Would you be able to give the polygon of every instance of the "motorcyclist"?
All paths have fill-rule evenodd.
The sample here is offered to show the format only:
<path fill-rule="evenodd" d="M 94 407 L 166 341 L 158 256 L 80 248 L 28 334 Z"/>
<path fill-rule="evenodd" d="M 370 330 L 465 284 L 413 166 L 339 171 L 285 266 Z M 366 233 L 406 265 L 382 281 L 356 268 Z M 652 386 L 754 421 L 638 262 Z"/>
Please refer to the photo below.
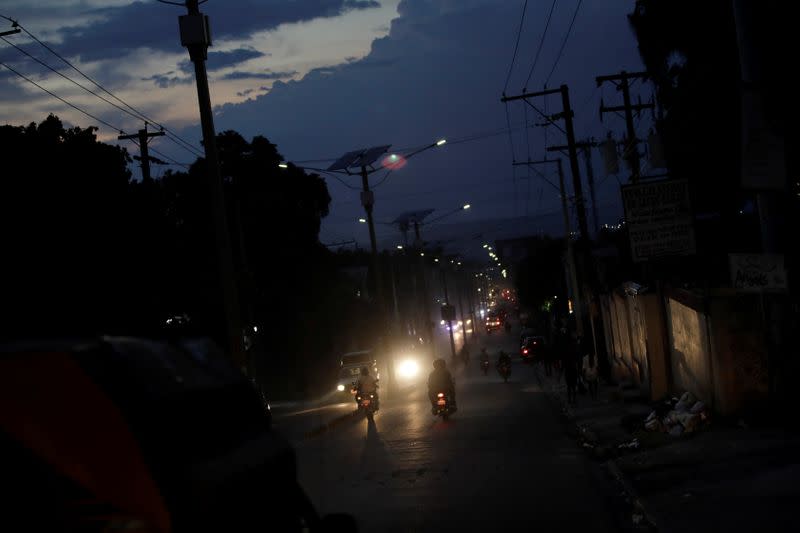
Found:
<path fill-rule="evenodd" d="M 499 368 L 505 365 L 511 366 L 511 359 L 509 355 L 504 351 L 501 350 L 499 354 L 497 366 Z"/>
<path fill-rule="evenodd" d="M 480 352 L 479 357 L 481 363 L 488 362 L 489 360 L 489 355 L 487 351 L 486 347 L 482 347 Z"/>
<path fill-rule="evenodd" d="M 373 394 L 374 396 L 376 407 L 379 402 L 377 391 L 378 386 L 377 379 L 370 375 L 369 368 L 365 366 L 360 368 L 360 375 L 356 383 L 356 390 L 359 394 L 356 394 L 356 400 L 358 403 L 358 397 L 363 394 Z"/>
<path fill-rule="evenodd" d="M 451 410 L 455 413 L 456 407 L 456 400 L 454 382 L 453 378 L 446 366 L 446 361 L 440 358 L 433 361 L 434 370 L 430 374 L 428 378 L 428 388 L 429 398 L 432 404 L 432 413 L 436 415 L 436 408 L 435 404 L 437 397 L 437 393 L 444 392 L 450 399 Z"/>

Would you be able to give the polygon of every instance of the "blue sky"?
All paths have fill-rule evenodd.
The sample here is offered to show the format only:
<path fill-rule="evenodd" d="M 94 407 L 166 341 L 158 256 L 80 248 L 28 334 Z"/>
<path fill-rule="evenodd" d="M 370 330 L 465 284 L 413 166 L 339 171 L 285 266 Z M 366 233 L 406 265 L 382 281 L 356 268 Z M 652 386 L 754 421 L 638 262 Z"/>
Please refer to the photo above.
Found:
<path fill-rule="evenodd" d="M 234 129 L 248 137 L 260 134 L 275 142 L 287 160 L 325 167 L 329 158 L 360 147 L 391 143 L 395 149 L 423 146 L 445 136 L 449 144 L 420 154 L 384 180 L 382 171 L 373 175 L 376 191 L 376 219 L 386 222 L 406 210 L 434 207 L 440 214 L 468 202 L 473 207 L 446 220 L 451 223 L 514 218 L 521 231 L 560 232 L 556 217 L 560 204 L 557 192 L 527 169 L 512 170 L 512 147 L 515 160 L 542 159 L 545 144 L 563 144 L 564 136 L 553 128 L 536 127 L 541 119 L 520 103 L 505 105 L 499 102 L 510 66 L 524 1 L 512 0 L 261 0 L 210 0 L 201 7 L 210 17 L 214 40 L 208 63 L 217 130 Z M 188 55 L 179 43 L 176 20 L 182 9 L 150 1 L 1 1 L 0 14 L 14 18 L 118 96 L 199 146 L 197 100 Z M 601 124 L 598 110 L 601 98 L 613 105 L 621 98 L 610 86 L 597 90 L 594 76 L 643 69 L 626 16 L 633 8 L 633 0 L 558 0 L 532 78 L 526 83 L 553 2 L 549 0 L 529 0 L 517 56 L 506 91 L 510 94 L 564 84 L 569 86 L 578 137 L 602 138 L 608 130 L 621 137 L 625 121 L 609 114 Z M 51 111 L 69 123 L 88 127 L 93 122 L 0 67 L 0 123 L 22 124 L 43 119 Z M 141 123 L 23 57 L 20 53 L 0 41 L 0 60 L 98 117 L 129 132 L 141 128 Z M 323 223 L 322 242 L 354 239 L 367 243 L 355 176 L 342 180 L 327 179 L 333 200 L 330 217 Z M 593 153 L 601 222 L 615 222 L 620 215 L 618 177 L 604 175 L 598 152 Z M 65 66 L 22 34 L 6 38 L 57 68 Z M 191 161 L 194 156 L 162 138 L 152 146 L 180 162 Z M 398 232 L 382 224 L 377 232 L 389 246 Z M 535 102 L 550 112 L 560 111 L 560 102 L 553 98 Z M 579 1 L 580 7 L 562 54 L 558 54 Z M 646 136 L 651 117 L 643 116 L 638 123 L 640 136 Z M 101 126 L 100 136 L 114 140 L 117 132 Z M 650 99 L 650 87 L 636 87 L 643 99 Z M 64 68 L 63 72 L 80 80 L 76 72 Z"/>

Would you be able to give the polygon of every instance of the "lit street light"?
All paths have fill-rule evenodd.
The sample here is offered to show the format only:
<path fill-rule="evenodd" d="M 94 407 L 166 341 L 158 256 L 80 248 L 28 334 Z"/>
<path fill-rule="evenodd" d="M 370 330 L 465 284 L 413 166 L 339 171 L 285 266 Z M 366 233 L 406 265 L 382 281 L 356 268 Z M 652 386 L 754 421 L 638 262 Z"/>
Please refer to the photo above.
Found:
<path fill-rule="evenodd" d="M 359 221 L 361 223 L 366 223 L 367 221 L 367 220 L 363 218 L 359 218 L 358 222 Z"/>

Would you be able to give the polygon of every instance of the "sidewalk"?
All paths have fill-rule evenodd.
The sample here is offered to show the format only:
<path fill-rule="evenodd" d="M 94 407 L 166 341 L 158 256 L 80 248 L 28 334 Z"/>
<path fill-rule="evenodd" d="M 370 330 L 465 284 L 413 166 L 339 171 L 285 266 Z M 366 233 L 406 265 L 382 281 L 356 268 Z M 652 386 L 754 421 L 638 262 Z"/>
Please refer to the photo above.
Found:
<path fill-rule="evenodd" d="M 644 420 L 652 410 L 651 404 L 640 398 L 637 391 L 601 385 L 597 401 L 592 400 L 588 394 L 579 395 L 576 406 L 566 406 L 566 385 L 555 376 L 547 377 L 539 367 L 537 373 L 542 389 L 556 399 L 577 440 L 590 456 L 603 463 L 630 503 L 629 516 L 633 529 L 667 532 L 720 531 L 797 531 L 794 509 L 800 489 L 800 434 L 776 428 L 746 428 L 727 425 L 714 421 L 694 432 L 675 436 L 642 428 Z"/>

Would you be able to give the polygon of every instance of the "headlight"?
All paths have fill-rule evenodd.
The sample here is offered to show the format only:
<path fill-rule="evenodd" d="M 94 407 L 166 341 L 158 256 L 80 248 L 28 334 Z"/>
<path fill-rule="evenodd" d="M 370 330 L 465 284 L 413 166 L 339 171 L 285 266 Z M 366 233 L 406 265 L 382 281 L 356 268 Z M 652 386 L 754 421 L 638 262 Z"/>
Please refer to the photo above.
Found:
<path fill-rule="evenodd" d="M 401 377 L 407 378 L 411 378 L 416 376 L 419 372 L 419 366 L 417 362 L 413 360 L 405 360 L 400 364 L 398 368 L 398 372 Z"/>
<path fill-rule="evenodd" d="M 345 386 L 343 384 L 339 384 L 337 387 L 337 389 L 340 393 L 341 392 L 345 390 Z"/>

